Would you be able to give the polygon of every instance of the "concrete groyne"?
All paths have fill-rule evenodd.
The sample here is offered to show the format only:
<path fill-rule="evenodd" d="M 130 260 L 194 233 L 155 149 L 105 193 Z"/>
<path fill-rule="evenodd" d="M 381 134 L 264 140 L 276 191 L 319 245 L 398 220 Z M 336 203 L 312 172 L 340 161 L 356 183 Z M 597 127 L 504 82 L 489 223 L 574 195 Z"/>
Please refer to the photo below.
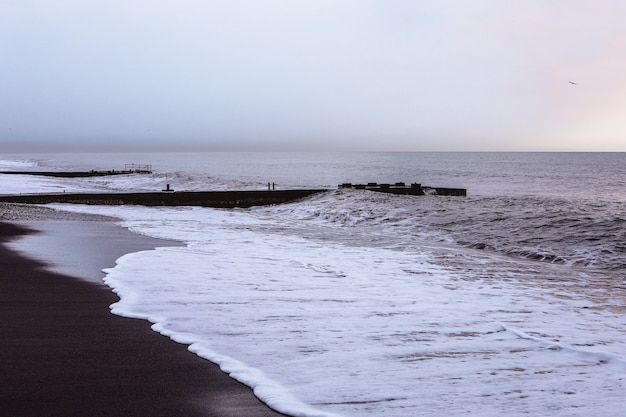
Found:
<path fill-rule="evenodd" d="M 305 190 L 239 191 L 201 191 L 163 192 L 119 193 L 63 193 L 45 194 L 11 195 L 0 196 L 0 202 L 31 204 L 69 203 L 74 204 L 99 205 L 132 205 L 155 206 L 197 206 L 219 208 L 247 207 L 280 204 L 294 201 L 328 190 L 316 189 Z"/>
<path fill-rule="evenodd" d="M 403 195 L 429 195 L 452 196 L 467 196 L 467 190 L 460 188 L 435 187 L 427 186 L 423 186 L 418 183 L 414 183 L 407 185 L 403 182 L 398 182 L 393 184 L 384 184 L 374 183 L 360 184 L 344 183 L 339 185 L 339 188 L 345 188 L 360 189 L 372 191 Z"/>
<path fill-rule="evenodd" d="M 152 174 L 152 165 L 144 164 L 126 164 L 124 170 L 101 170 L 79 171 L 0 171 L 0 174 L 13 175 L 24 175 L 41 176 L 63 178 L 80 178 L 104 176 L 117 175 L 140 174 Z"/>

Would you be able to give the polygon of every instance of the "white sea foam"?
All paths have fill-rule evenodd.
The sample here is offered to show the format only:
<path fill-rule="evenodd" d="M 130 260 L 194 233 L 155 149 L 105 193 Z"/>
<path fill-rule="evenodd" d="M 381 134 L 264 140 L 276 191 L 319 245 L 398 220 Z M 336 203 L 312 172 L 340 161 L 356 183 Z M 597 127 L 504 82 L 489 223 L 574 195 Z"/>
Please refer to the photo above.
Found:
<path fill-rule="evenodd" d="M 32 176 L 24 175 L 0 175 L 0 194 L 20 194 L 43 193 L 48 193 L 63 192 L 66 186 L 61 180 L 53 178 L 40 178 L 39 180 L 35 181 Z"/>
<path fill-rule="evenodd" d="M 360 246 L 322 239 L 319 230 L 306 239 L 291 228 L 285 207 L 253 210 L 217 210 L 198 208 L 164 208 L 64 206 L 60 208 L 121 216 L 124 225 L 140 233 L 186 241 L 187 247 L 166 248 L 126 255 L 108 273 L 106 280 L 122 297 L 113 307 L 114 313 L 150 319 L 158 331 L 191 346 L 192 351 L 219 364 L 234 377 L 253 387 L 258 396 L 275 408 L 290 415 L 397 416 L 429 416 L 470 412 L 483 416 L 549 414 L 555 416 L 595 414 L 600 403 L 607 416 L 620 410 L 626 348 L 621 340 L 626 319 L 602 310 L 591 316 L 580 313 L 589 302 L 572 282 L 521 281 L 512 271 L 526 268 L 525 261 L 500 263 L 499 257 L 486 256 L 470 264 L 467 258 L 462 263 L 477 269 L 471 272 L 455 270 L 445 259 L 465 256 L 457 249 L 431 245 L 427 251 L 409 251 L 364 244 Z M 280 212 L 285 221 L 277 227 L 268 211 Z M 293 206 L 295 212 L 302 212 L 302 204 Z"/>
<path fill-rule="evenodd" d="M 27 168 L 32 168 L 37 166 L 36 162 L 32 160 L 6 159 L 0 159 L 0 170 L 4 170 L 8 171 L 13 170 L 17 170 Z"/>

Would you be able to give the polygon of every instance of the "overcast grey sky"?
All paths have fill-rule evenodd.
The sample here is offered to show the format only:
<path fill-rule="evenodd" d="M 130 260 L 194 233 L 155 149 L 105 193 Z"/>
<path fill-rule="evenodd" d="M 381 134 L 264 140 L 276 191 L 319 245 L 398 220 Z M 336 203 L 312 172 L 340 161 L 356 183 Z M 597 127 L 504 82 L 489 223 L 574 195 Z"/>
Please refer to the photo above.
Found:
<path fill-rule="evenodd" d="M 465 150 L 576 150 L 626 151 L 626 1 L 605 0 L 455 0 L 93 0 L 3 0 L 0 4 L 0 152 L 90 150 L 368 150 L 394 151 Z"/>

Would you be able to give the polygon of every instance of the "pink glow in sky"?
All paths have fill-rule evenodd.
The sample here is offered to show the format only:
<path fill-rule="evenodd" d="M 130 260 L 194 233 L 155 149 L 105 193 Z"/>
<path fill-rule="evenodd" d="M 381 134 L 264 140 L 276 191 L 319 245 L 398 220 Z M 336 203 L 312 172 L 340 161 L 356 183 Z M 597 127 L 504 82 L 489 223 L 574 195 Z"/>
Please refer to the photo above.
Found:
<path fill-rule="evenodd" d="M 626 1 L 543 1 L 505 2 L 497 0 L 440 1 L 384 0 L 177 0 L 77 1 L 10 0 L 0 3 L 0 84 L 0 151 L 107 150 L 470 150 L 559 150 L 626 151 Z"/>

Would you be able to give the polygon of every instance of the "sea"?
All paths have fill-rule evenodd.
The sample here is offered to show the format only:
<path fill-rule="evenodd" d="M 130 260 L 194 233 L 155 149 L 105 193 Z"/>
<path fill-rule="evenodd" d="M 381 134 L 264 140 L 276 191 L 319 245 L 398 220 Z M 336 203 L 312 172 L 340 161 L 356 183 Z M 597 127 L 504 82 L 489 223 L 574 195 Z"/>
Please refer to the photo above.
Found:
<path fill-rule="evenodd" d="M 127 164 L 151 164 L 153 173 L 70 179 L 0 174 L 1 193 L 161 191 L 168 183 L 173 190 L 266 190 L 271 183 L 275 189 L 328 189 L 309 198 L 282 205 L 229 209 L 173 207 L 49 205 L 58 210 L 114 216 L 120 225 L 142 235 L 179 241 L 184 244 L 127 254 L 105 271 L 105 281 L 122 299 L 111 307 L 114 314 L 150 320 L 155 331 L 189 346 L 190 351 L 215 363 L 234 378 L 252 387 L 256 395 L 271 407 L 290 416 L 315 417 L 500 416 L 623 416 L 626 386 L 626 153 L 198 153 L 48 154 L 0 155 L 0 170 L 123 170 Z M 337 187 L 343 183 L 419 183 L 425 186 L 467 188 L 467 197 L 395 195 Z"/>

